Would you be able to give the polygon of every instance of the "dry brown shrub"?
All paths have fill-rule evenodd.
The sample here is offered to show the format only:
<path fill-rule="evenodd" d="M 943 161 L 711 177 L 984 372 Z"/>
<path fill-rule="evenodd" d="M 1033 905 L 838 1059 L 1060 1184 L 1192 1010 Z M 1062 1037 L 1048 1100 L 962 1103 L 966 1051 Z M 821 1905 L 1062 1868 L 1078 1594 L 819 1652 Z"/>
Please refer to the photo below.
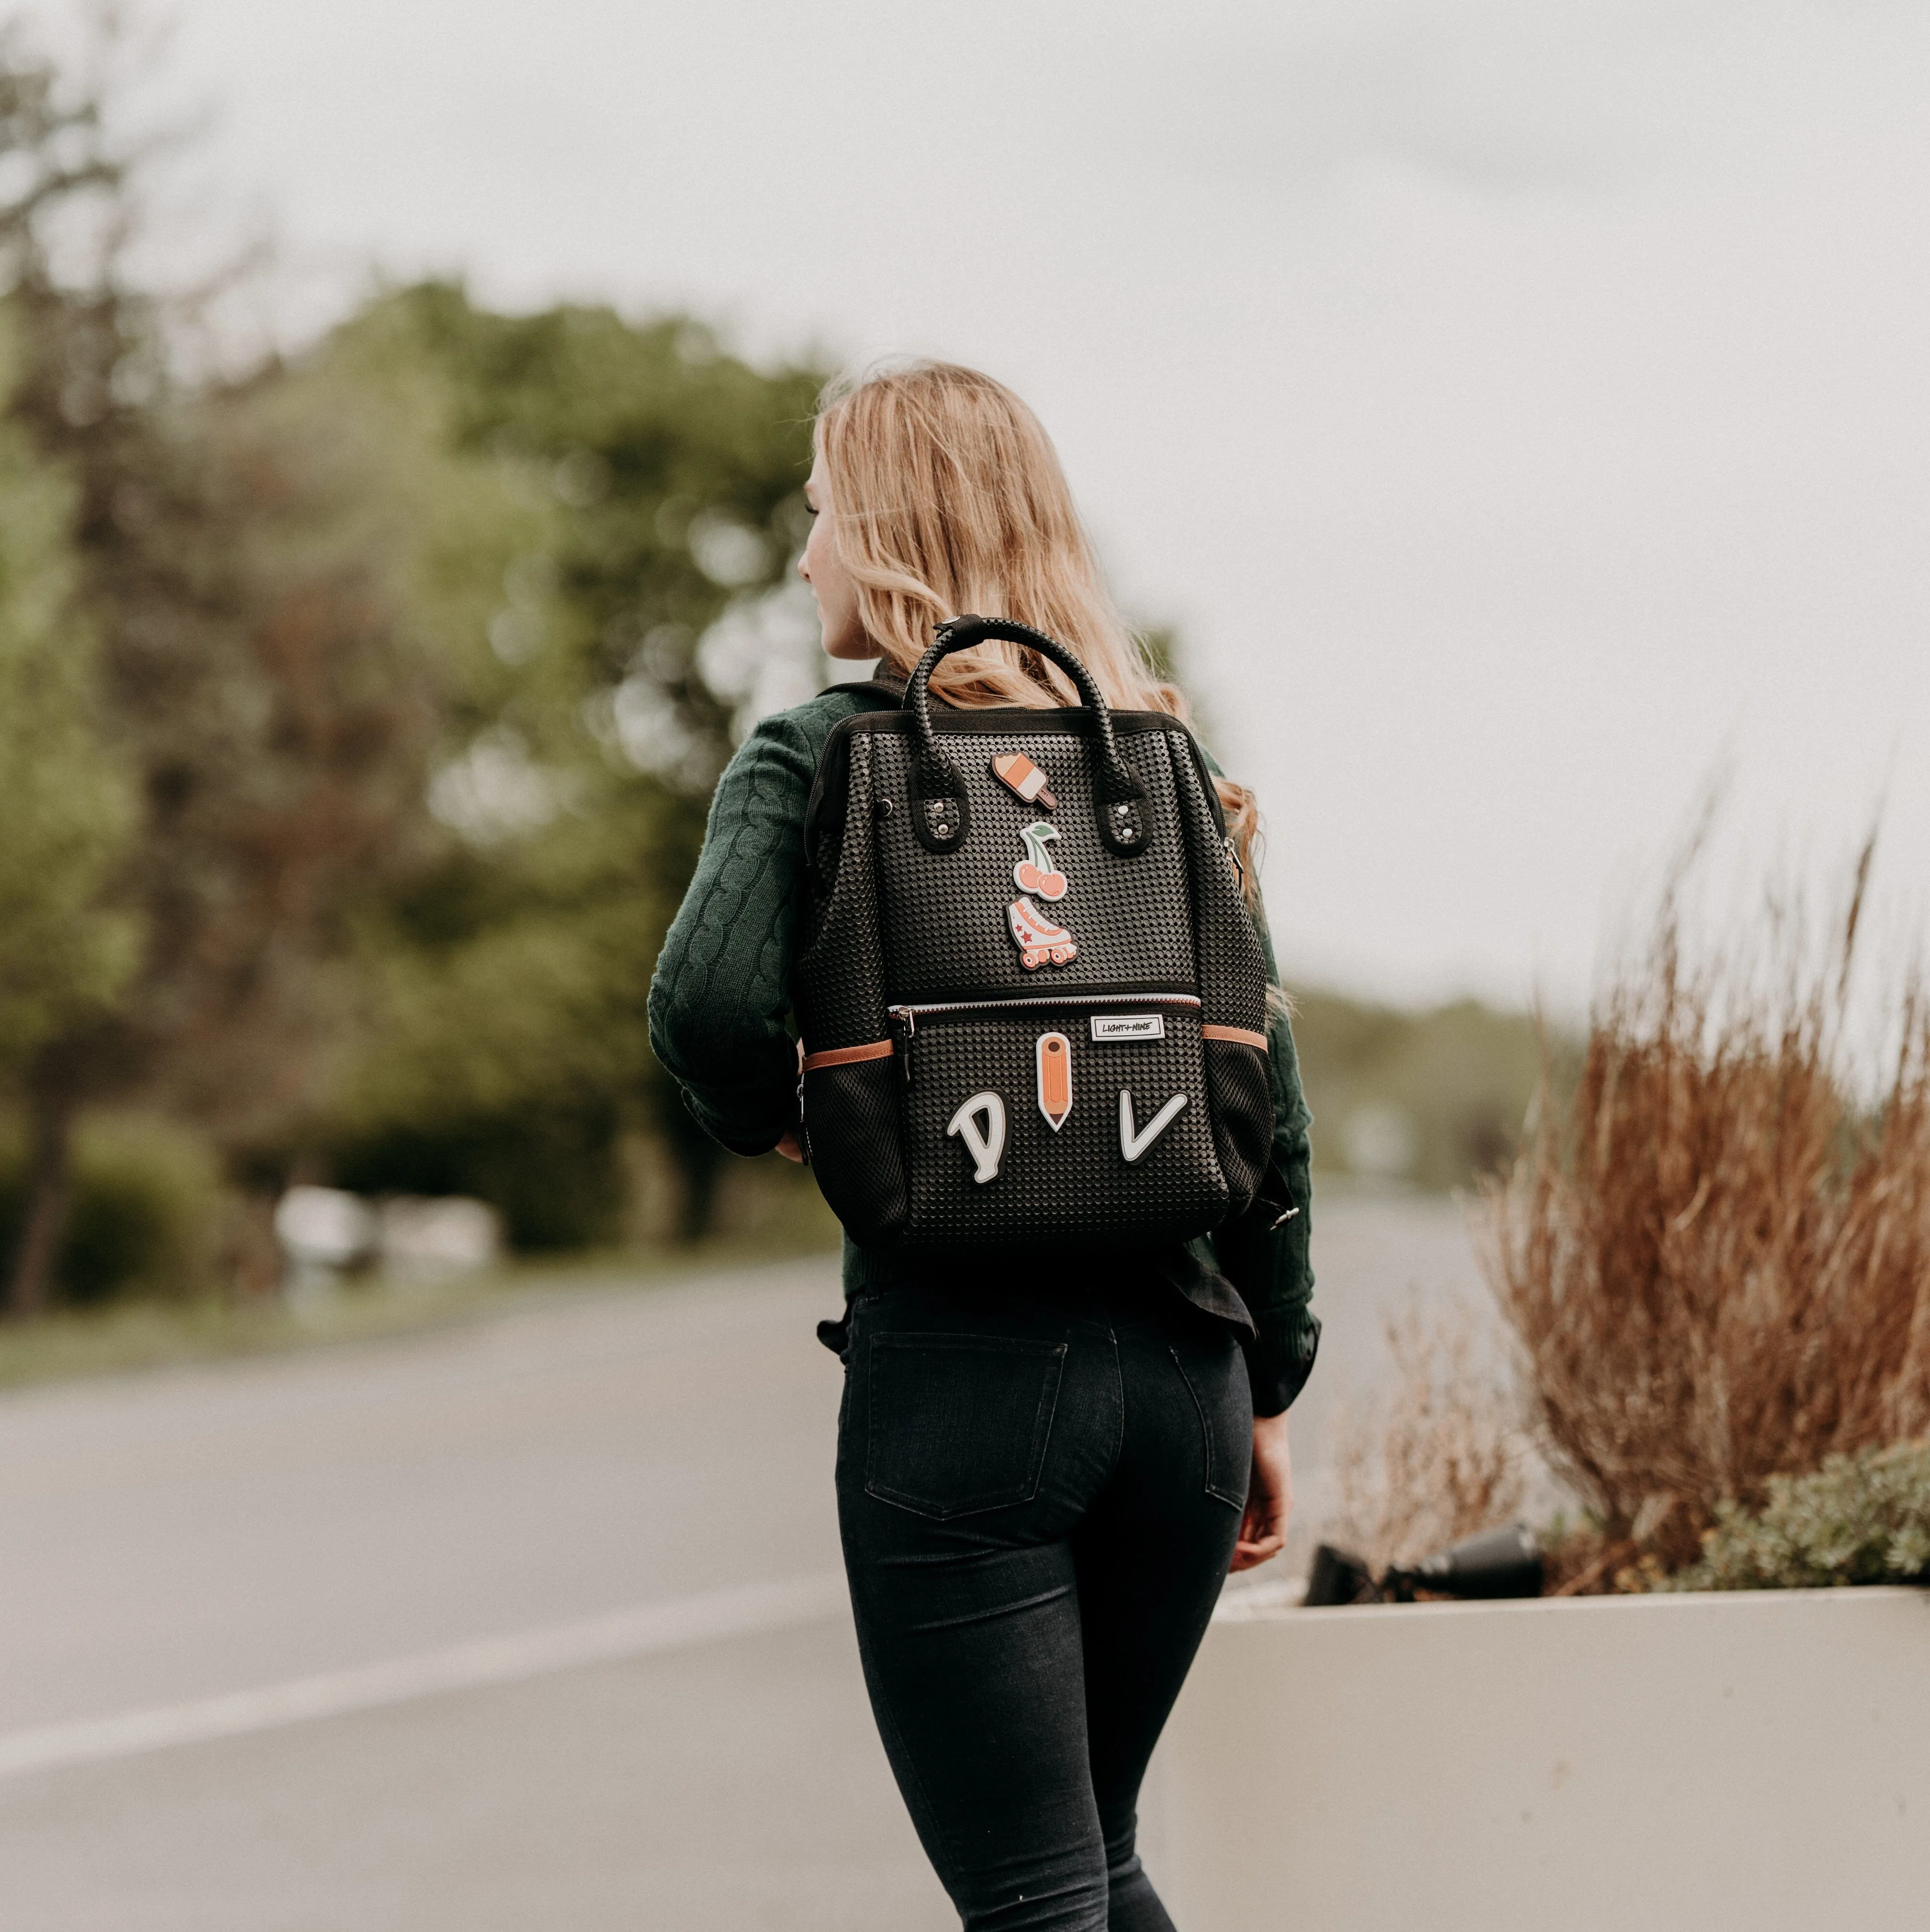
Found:
<path fill-rule="evenodd" d="M 1760 1503 L 1771 1474 L 1814 1472 L 1829 1454 L 1881 1447 L 1930 1431 L 1930 1010 L 1915 974 L 1892 1004 L 1890 1046 L 1871 1076 L 1858 1084 L 1845 1046 L 1851 975 L 1872 853 L 1865 846 L 1841 918 L 1819 943 L 1799 904 L 1772 898 L 1757 942 L 1688 955 L 1682 908 L 1703 842 L 1698 833 L 1671 874 L 1652 943 L 1596 1006 L 1572 1102 L 1546 1105 L 1512 1171 L 1485 1190 L 1484 1266 L 1523 1354 L 1531 1426 L 1543 1454 L 1593 1515 L 1603 1550 L 1634 1551 L 1670 1569 L 1692 1559 L 1722 1498 Z"/>
<path fill-rule="evenodd" d="M 1336 1408 L 1331 1457 L 1336 1504 L 1329 1538 L 1363 1558 L 1377 1576 L 1390 1564 L 1412 1564 L 1463 1537 L 1506 1522 L 1518 1514 L 1526 1493 L 1529 1456 L 1517 1422 L 1520 1406 L 1496 1365 L 1496 1351 L 1472 1310 L 1459 1303 L 1431 1322 L 1415 1310 L 1387 1322 L 1386 1335 L 1396 1373 L 1388 1391 L 1371 1402 L 1343 1400 Z"/>

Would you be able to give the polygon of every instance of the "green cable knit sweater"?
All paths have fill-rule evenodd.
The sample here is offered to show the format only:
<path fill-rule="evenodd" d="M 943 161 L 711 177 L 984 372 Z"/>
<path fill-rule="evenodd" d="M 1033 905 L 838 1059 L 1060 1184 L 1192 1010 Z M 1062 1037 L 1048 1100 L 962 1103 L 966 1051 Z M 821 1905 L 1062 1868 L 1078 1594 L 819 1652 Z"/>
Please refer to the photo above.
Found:
<path fill-rule="evenodd" d="M 797 1120 L 797 1072 L 789 985 L 803 879 L 804 816 L 820 756 L 833 727 L 859 710 L 889 707 L 883 694 L 863 688 L 839 688 L 761 722 L 728 765 L 717 787 L 699 864 L 659 956 L 648 1000 L 652 1046 L 697 1119 L 722 1144 L 744 1156 L 767 1153 Z M 1182 1294 L 1237 1328 L 1247 1350 L 1256 1413 L 1275 1414 L 1290 1404 L 1310 1372 L 1320 1328 L 1310 1304 L 1309 1124 L 1291 1032 L 1283 1012 L 1276 1010 L 1269 1026 L 1275 1119 L 1273 1157 L 1260 1201 L 1248 1214 L 1209 1238 L 1147 1258 Z M 845 1293 L 903 1278 L 910 1264 L 860 1248 L 846 1238 Z M 1278 975 L 1264 920 L 1260 934 L 1270 980 Z"/>

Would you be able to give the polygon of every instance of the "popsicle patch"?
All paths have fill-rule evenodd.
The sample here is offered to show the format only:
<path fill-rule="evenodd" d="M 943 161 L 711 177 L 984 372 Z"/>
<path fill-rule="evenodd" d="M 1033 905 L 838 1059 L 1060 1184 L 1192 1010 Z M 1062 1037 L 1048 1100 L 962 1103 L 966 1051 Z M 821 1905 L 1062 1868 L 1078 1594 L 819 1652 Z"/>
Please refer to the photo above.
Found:
<path fill-rule="evenodd" d="M 989 768 L 995 778 L 1025 804 L 1040 803 L 1049 810 L 1055 809 L 1058 801 L 1049 789 L 1049 775 L 1022 752 L 995 754 L 989 760 Z"/>

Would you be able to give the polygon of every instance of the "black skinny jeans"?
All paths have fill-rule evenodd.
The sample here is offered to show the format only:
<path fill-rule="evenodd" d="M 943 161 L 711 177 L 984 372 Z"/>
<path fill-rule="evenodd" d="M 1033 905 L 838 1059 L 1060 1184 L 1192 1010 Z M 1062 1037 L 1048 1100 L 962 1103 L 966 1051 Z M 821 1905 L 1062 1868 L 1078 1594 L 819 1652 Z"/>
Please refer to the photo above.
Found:
<path fill-rule="evenodd" d="M 1148 1761 L 1208 1623 L 1236 1540 L 1250 1469 L 1251 1401 L 1244 1359 L 1232 1334 L 1158 1282 L 1121 1282 L 1114 1267 L 1110 1285 L 1073 1280 L 1050 1292 L 926 1284 L 861 1293 L 852 1312 L 836 1468 L 842 1539 L 864 1670 L 887 1753 L 925 1848 L 969 1932 L 1170 1932 L 1171 1923 L 1136 1856 L 1135 1804 Z"/>

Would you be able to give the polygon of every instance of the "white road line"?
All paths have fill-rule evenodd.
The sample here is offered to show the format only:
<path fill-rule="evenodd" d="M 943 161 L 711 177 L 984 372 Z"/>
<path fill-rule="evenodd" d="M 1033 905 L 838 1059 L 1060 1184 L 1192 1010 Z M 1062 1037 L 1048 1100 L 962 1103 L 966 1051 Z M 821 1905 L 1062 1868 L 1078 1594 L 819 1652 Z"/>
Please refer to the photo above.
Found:
<path fill-rule="evenodd" d="M 447 1692 L 509 1683 L 584 1665 L 642 1657 L 728 1638 L 797 1627 L 827 1619 L 845 1608 L 847 1590 L 842 1575 L 821 1574 L 755 1584 L 622 1610 L 599 1617 L 488 1638 L 232 1694 L 0 1735 L 0 1778 L 117 1759 L 407 1702 Z"/>

